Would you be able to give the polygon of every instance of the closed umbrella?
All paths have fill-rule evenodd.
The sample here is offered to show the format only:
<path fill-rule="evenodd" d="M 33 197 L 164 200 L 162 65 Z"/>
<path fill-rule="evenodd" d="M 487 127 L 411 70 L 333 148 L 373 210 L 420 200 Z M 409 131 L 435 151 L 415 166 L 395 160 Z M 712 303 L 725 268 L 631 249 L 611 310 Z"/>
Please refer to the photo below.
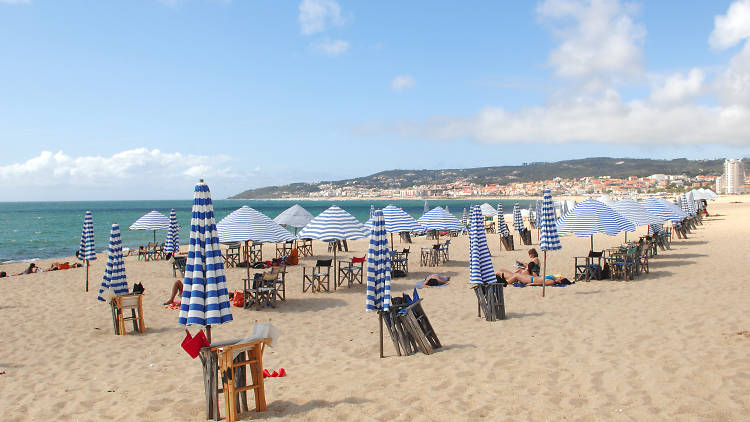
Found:
<path fill-rule="evenodd" d="M 517 203 L 514 204 L 513 213 L 513 222 L 514 230 L 521 232 L 522 232 L 525 227 L 523 222 L 522 213 L 521 215 L 520 205 Z"/>
<path fill-rule="evenodd" d="M 372 219 L 373 215 L 375 211 L 375 209 L 374 205 L 371 205 L 369 216 L 369 219 Z"/>
<path fill-rule="evenodd" d="M 472 208 L 470 220 L 469 235 L 470 246 L 469 267 L 469 280 L 470 284 L 483 284 L 496 282 L 495 272 L 493 266 L 486 238 L 483 221 L 483 215 L 480 207 L 475 205 Z"/>
<path fill-rule="evenodd" d="M 544 251 L 544 258 L 542 278 L 542 287 L 543 297 L 545 296 L 546 276 L 547 250 L 559 250 L 562 248 L 557 231 L 554 205 L 549 188 L 544 193 L 542 208 L 542 213 L 538 218 L 538 222 L 540 229 L 540 241 L 539 248 Z"/>
<path fill-rule="evenodd" d="M 295 227 L 295 234 L 297 229 L 305 226 L 313 219 L 313 215 L 301 206 L 296 204 L 281 213 L 272 220 L 281 226 L 290 226 Z"/>
<path fill-rule="evenodd" d="M 530 202 L 528 209 L 528 214 L 530 223 L 536 225 L 537 216 L 535 212 L 534 211 L 532 204 Z"/>
<path fill-rule="evenodd" d="M 128 293 L 128 288 L 124 263 L 119 225 L 115 223 L 111 228 L 106 266 L 102 282 L 97 299 L 101 301 L 106 301 L 108 297 L 123 295 Z"/>
<path fill-rule="evenodd" d="M 182 325 L 197 325 L 206 327 L 206 332 L 209 344 L 211 340 L 211 325 L 225 324 L 232 321 L 231 305 L 229 300 L 223 262 L 218 235 L 216 227 L 212 202 L 209 188 L 201 179 L 195 188 L 188 253 L 178 323 Z"/>
<path fill-rule="evenodd" d="M 78 259 L 83 261 L 86 268 L 85 277 L 86 282 L 85 287 L 87 293 L 89 289 L 89 261 L 96 260 L 95 241 L 94 237 L 93 218 L 91 211 L 86 211 L 83 224 Z"/>
<path fill-rule="evenodd" d="M 156 242 L 156 236 L 155 234 L 156 230 L 168 230 L 170 226 L 170 221 L 168 217 L 154 210 L 152 210 L 135 221 L 129 228 L 129 230 L 151 230 L 154 234 L 154 242 Z"/>
<path fill-rule="evenodd" d="M 464 206 L 462 215 L 461 220 L 462 225 L 467 226 L 468 224 L 468 217 L 467 208 L 465 207 Z"/>
<path fill-rule="evenodd" d="M 556 221 L 558 235 L 564 235 L 568 233 L 572 233 L 580 237 L 591 236 L 591 250 L 593 250 L 593 235 L 596 233 L 603 233 L 611 236 L 615 236 L 622 231 L 635 231 L 635 225 L 613 209 L 602 202 L 593 199 L 589 199 L 579 204 L 562 217 Z"/>
<path fill-rule="evenodd" d="M 170 211 L 170 223 L 164 248 L 165 252 L 174 254 L 179 252 L 179 227 L 177 221 L 176 212 L 173 208 Z"/>
<path fill-rule="evenodd" d="M 367 312 L 375 311 L 379 313 L 380 336 L 380 357 L 383 358 L 383 314 L 389 310 L 391 301 L 390 294 L 391 287 L 390 284 L 391 276 L 390 253 L 386 232 L 386 224 L 383 212 L 382 210 L 376 210 L 373 215 L 369 243 L 367 262 L 366 309 Z"/>
<path fill-rule="evenodd" d="M 346 211 L 335 205 L 333 205 L 309 222 L 300 232 L 297 237 L 307 239 L 316 239 L 328 242 L 339 240 L 353 240 L 367 237 L 370 232 L 354 217 Z M 337 248 L 333 248 L 334 254 L 334 263 L 336 260 Z M 337 281 L 337 271 L 334 271 L 334 281 Z"/>
<path fill-rule="evenodd" d="M 250 279 L 249 244 L 250 241 L 263 242 L 283 242 L 295 240 L 295 236 L 265 215 L 252 208 L 247 206 L 243 206 L 225 217 L 216 225 L 219 241 L 222 243 L 237 242 L 245 242 L 245 258 L 247 273 L 247 278 Z"/>
<path fill-rule="evenodd" d="M 497 208 L 497 232 L 503 237 L 508 237 L 510 234 L 507 224 L 506 224 L 504 212 L 503 208 L 502 203 L 499 202 Z"/>

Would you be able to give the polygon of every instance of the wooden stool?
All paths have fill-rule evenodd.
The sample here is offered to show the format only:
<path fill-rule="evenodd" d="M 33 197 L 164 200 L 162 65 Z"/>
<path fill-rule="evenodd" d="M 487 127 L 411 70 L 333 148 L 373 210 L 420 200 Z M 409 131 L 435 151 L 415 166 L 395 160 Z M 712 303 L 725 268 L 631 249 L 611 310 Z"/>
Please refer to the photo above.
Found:
<path fill-rule="evenodd" d="M 265 344 L 271 339 L 262 339 L 222 347 L 218 349 L 219 356 L 218 358 L 222 380 L 225 399 L 226 418 L 228 422 L 233 422 L 238 419 L 238 411 L 248 410 L 247 399 L 247 390 L 253 390 L 255 399 L 255 411 L 260 412 L 266 411 L 262 357 Z M 250 374 L 251 385 L 247 385 L 248 378 L 247 374 L 248 370 Z"/>
<path fill-rule="evenodd" d="M 116 334 L 123 335 L 126 333 L 125 328 L 125 321 L 133 321 L 134 330 L 144 334 L 146 330 L 144 319 L 143 317 L 142 294 L 131 293 L 126 295 L 116 296 L 112 299 L 113 317 L 116 321 Z M 124 312 L 129 309 L 131 312 L 131 317 L 124 317 Z"/>

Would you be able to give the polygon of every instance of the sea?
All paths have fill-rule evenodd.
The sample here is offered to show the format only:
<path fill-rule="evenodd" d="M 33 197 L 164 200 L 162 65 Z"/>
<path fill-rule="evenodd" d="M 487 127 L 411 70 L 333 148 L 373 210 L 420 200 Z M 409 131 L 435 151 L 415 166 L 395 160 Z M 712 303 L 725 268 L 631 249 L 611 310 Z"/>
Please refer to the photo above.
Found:
<path fill-rule="evenodd" d="M 79 247 L 84 214 L 87 210 L 93 212 L 96 252 L 106 252 L 111 225 L 117 222 L 120 226 L 123 246 L 133 248 L 154 240 L 154 231 L 132 231 L 127 228 L 140 217 L 153 209 L 169 216 L 170 209 L 176 210 L 180 231 L 180 240 L 184 245 L 189 238 L 192 199 L 182 200 L 102 201 L 36 202 L 0 202 L 0 264 L 4 263 L 73 256 Z M 312 214 L 317 215 L 335 203 L 364 223 L 368 219 L 371 205 L 380 208 L 392 204 L 401 208 L 415 218 L 422 216 L 425 204 L 425 200 L 341 200 L 331 201 L 253 200 L 215 200 L 213 204 L 217 223 L 228 214 L 244 205 L 251 207 L 273 218 L 294 204 L 299 204 Z M 476 200 L 428 200 L 430 208 L 437 206 L 448 207 L 450 212 L 460 218 L 465 208 L 485 202 Z M 501 200 L 506 215 L 510 212 L 517 201 L 522 209 L 527 209 L 532 200 Z M 163 242 L 167 231 L 156 231 L 156 241 Z M 488 201 L 493 207 L 497 207 L 498 200 Z"/>

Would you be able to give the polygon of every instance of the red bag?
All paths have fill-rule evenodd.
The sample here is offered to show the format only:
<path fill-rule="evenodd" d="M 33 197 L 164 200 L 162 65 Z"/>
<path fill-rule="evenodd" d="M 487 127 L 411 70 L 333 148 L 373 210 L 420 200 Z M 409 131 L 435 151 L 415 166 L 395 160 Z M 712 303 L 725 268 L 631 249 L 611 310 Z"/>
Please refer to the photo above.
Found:
<path fill-rule="evenodd" d="M 232 300 L 233 306 L 238 307 L 243 307 L 244 305 L 244 294 L 243 292 L 235 291 Z"/>
<path fill-rule="evenodd" d="M 208 341 L 203 331 L 199 331 L 197 335 L 193 337 L 186 328 L 186 336 L 181 345 L 184 350 L 194 359 L 199 355 L 201 348 L 210 346 L 209 345 Z"/>

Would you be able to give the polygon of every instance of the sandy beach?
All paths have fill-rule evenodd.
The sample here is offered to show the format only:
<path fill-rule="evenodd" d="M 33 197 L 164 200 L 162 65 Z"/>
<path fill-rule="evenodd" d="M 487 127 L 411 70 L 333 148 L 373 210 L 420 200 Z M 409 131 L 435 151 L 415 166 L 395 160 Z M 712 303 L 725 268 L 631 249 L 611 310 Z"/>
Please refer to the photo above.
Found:
<path fill-rule="evenodd" d="M 544 299 L 539 288 L 506 288 L 505 297 L 508 319 L 492 323 L 476 317 L 476 299 L 468 284 L 468 236 L 452 238 L 451 261 L 435 270 L 418 266 L 418 249 L 432 242 L 419 238 L 411 247 L 410 276 L 393 280 L 393 295 L 412 291 L 415 283 L 436 270 L 453 276 L 448 287 L 420 289 L 424 307 L 444 347 L 432 355 L 397 356 L 388 337 L 385 342 L 386 359 L 378 359 L 378 315 L 364 312 L 364 285 L 320 294 L 301 293 L 302 266 L 315 263 L 308 257 L 287 273 L 287 300 L 273 309 L 253 310 L 232 307 L 234 322 L 213 328 L 214 340 L 247 336 L 255 320 L 271 318 L 282 333 L 277 344 L 265 351 L 264 362 L 268 369 L 286 368 L 287 377 L 266 379 L 267 412 L 243 414 L 243 420 L 427 420 L 745 421 L 750 407 L 750 292 L 744 285 L 750 272 L 750 203 L 746 197 L 724 197 L 709 204 L 710 217 L 686 240 L 675 240 L 670 251 L 662 251 L 650 262 L 651 272 L 631 282 L 609 281 L 580 282 L 564 288 L 548 288 Z M 162 307 L 173 282 L 171 265 L 164 261 L 142 262 L 131 256 L 125 260 L 129 285 L 144 283 L 146 334 L 113 335 L 109 306 L 96 298 L 107 255 L 101 253 L 91 267 L 91 290 L 85 294 L 83 268 L 0 279 L 0 319 L 3 323 L 0 362 L 0 407 L 5 421 L 206 421 L 200 360 L 193 360 L 179 347 L 185 332 L 177 323 L 177 311 Z M 587 254 L 590 238 L 562 237 L 563 249 L 548 254 L 548 272 L 573 277 L 573 257 Z M 528 260 L 524 246 L 512 252 L 501 251 L 498 235 L 488 235 L 494 266 L 510 267 L 515 260 Z M 227 269 L 230 290 L 241 290 L 245 269 Z M 619 245 L 622 236 L 595 235 L 594 249 Z M 365 255 L 367 240 L 352 241 L 346 257 Z M 24 263 L 1 265 L 0 270 L 15 273 L 22 271 Z M 316 256 L 328 257 L 324 244 L 315 241 Z M 264 246 L 264 257 L 273 256 L 273 245 Z M 59 259 L 39 262 L 42 268 Z M 396 240 L 395 248 L 409 247 Z"/>

